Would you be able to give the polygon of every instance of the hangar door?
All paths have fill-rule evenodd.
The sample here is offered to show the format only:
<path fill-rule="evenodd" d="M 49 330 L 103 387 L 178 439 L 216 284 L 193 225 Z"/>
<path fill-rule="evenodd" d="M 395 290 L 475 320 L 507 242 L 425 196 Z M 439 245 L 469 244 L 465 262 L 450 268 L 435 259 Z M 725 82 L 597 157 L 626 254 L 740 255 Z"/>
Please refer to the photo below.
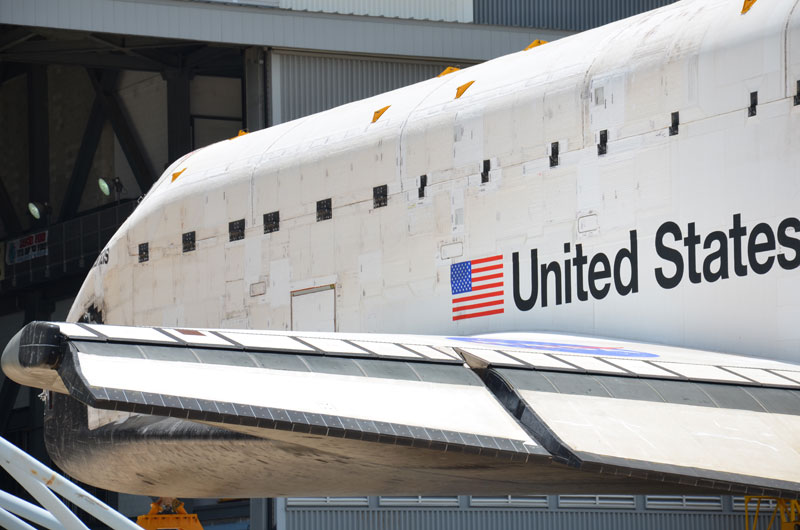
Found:
<path fill-rule="evenodd" d="M 331 332 L 335 331 L 335 289 L 333 284 L 324 286 L 295 291 L 291 293 L 292 330 L 300 331 L 320 331 Z"/>

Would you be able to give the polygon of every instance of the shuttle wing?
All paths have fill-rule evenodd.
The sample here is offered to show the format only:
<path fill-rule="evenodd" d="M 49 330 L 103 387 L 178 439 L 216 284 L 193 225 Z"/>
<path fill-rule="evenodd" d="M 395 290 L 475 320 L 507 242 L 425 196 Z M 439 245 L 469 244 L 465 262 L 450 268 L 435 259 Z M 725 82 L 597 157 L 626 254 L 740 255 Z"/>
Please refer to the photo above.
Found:
<path fill-rule="evenodd" d="M 35 322 L 25 327 L 3 352 L 3 370 L 17 382 L 67 395 L 89 407 L 78 423 L 74 411 L 51 419 L 48 444 L 60 466 L 83 480 L 126 492 L 193 496 L 248 495 L 313 495 L 442 493 L 632 492 L 705 491 L 797 497 L 800 491 L 800 366 L 769 360 L 573 336 L 529 334 L 458 337 L 185 329 Z M 204 462 L 190 480 L 163 466 L 163 455 L 186 466 Z M 264 481 L 244 484 L 234 478 L 244 468 Z M 129 470 L 123 479 L 100 464 L 113 461 Z M 50 395 L 51 405 L 71 398 Z"/>

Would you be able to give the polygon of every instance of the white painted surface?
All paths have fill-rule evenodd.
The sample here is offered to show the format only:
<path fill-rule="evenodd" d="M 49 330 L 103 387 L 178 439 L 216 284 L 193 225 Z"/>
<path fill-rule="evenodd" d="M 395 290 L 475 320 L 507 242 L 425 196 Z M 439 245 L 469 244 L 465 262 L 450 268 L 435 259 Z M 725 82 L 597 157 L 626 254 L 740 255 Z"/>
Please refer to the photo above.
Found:
<path fill-rule="evenodd" d="M 313 349 L 289 337 L 273 335 L 268 335 L 243 332 L 226 331 L 224 335 L 239 344 L 247 348 L 254 348 L 267 350 L 304 351 L 313 351 Z"/>
<path fill-rule="evenodd" d="M 329 332 L 336 331 L 335 320 L 335 290 L 331 288 L 326 288 L 319 291 L 292 293 L 292 329 L 299 331 L 318 331 Z"/>
<path fill-rule="evenodd" d="M 177 341 L 171 337 L 153 328 L 106 325 L 86 324 L 90 329 L 94 330 L 111 339 L 124 341 L 139 342 L 152 342 L 173 343 L 177 344 Z"/>
<path fill-rule="evenodd" d="M 575 450 L 633 460 L 697 468 L 794 482 L 800 471 L 800 459 L 796 458 L 796 449 L 800 443 L 800 416 L 795 416 L 631 400 L 528 391 L 522 391 L 523 397 L 564 442 Z"/>
<path fill-rule="evenodd" d="M 82 373 L 90 385 L 251 405 L 367 419 L 513 439 L 532 442 L 515 420 L 504 411 L 499 403 L 484 387 L 397 380 L 327 374 L 162 361 L 116 358 L 78 353 Z"/>

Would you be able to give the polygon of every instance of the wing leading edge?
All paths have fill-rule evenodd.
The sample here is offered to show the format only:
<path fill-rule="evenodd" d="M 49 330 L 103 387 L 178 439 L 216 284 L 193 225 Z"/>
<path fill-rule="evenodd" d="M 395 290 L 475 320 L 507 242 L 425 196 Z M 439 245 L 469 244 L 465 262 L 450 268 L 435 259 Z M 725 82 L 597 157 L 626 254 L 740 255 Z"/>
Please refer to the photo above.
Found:
<path fill-rule="evenodd" d="M 47 444 L 58 465 L 82 480 L 125 492 L 193 496 L 245 495 L 299 495 L 587 492 L 660 492 L 705 491 L 798 496 L 800 464 L 800 366 L 758 359 L 594 339 L 536 334 L 513 337 L 433 337 L 148 328 L 39 322 L 27 325 L 3 352 L 3 369 L 18 382 L 71 396 L 50 395 Z M 237 481 L 244 469 L 263 480 Z M 88 407 L 77 411 L 74 399 Z"/>

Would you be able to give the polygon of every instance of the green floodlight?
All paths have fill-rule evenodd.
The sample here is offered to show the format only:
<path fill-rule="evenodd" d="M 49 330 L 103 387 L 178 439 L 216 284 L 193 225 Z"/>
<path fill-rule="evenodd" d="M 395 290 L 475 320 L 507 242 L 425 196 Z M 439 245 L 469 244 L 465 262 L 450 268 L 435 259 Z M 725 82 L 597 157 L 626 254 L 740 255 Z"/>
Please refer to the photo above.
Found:
<path fill-rule="evenodd" d="M 100 190 L 103 194 L 105 196 L 110 196 L 110 187 L 108 183 L 105 179 L 101 177 L 102 178 L 98 178 L 98 186 Z"/>
<path fill-rule="evenodd" d="M 32 217 L 37 220 L 41 219 L 43 213 L 44 213 L 45 209 L 43 205 L 39 203 L 35 202 L 28 202 L 28 210 Z"/>

